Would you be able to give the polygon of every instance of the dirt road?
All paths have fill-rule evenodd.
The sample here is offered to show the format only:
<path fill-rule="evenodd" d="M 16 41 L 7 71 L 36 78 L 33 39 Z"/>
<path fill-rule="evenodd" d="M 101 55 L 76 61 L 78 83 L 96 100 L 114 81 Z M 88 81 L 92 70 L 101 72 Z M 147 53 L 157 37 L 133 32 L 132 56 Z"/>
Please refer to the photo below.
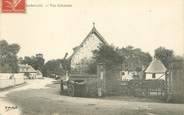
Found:
<path fill-rule="evenodd" d="M 28 81 L 28 83 L 26 86 L 8 91 L 3 94 L 7 94 L 7 95 L 3 97 L 1 95 L 1 99 L 6 100 L 8 100 L 16 105 L 23 115 L 104 115 L 158 115 L 184 115 L 184 104 L 171 104 L 167 103 L 149 102 L 140 102 L 139 100 L 135 101 L 129 101 L 121 99 L 121 100 L 114 98 L 113 100 L 108 98 L 103 99 L 91 98 L 83 98 L 75 97 L 61 96 L 59 93 L 59 84 L 53 84 L 51 79 L 46 79 L 42 80 L 34 80 Z"/>
<path fill-rule="evenodd" d="M 49 79 L 47 78 L 43 80 L 28 80 L 25 82 L 27 83 L 21 86 L 18 86 L 14 88 L 3 91 L 0 92 L 0 115 L 20 115 L 21 113 L 20 108 L 17 108 L 17 105 L 16 105 L 12 103 L 7 100 L 7 94 L 12 92 L 25 90 L 32 89 L 38 89 L 49 88 L 45 86 L 48 84 L 51 84 L 53 80 L 54 79 Z"/>

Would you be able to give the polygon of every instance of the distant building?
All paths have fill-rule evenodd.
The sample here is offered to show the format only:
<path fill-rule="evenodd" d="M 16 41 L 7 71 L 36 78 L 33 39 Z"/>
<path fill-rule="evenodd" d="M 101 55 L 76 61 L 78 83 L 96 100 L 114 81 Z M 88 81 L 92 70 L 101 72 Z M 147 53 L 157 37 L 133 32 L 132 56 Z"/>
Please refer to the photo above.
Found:
<path fill-rule="evenodd" d="M 108 44 L 102 36 L 97 30 L 95 27 L 94 23 L 92 29 L 86 37 L 79 46 L 78 46 L 74 48 L 73 49 L 73 53 L 70 58 L 71 60 L 71 69 L 74 71 L 78 72 L 82 72 L 86 71 L 86 69 L 91 60 L 93 56 L 93 51 L 99 48 L 97 47 L 101 45 L 99 44 L 106 44 L 106 45 Z"/>
<path fill-rule="evenodd" d="M 160 79 L 165 80 L 165 75 L 167 70 L 163 63 L 159 60 L 158 59 L 154 59 L 150 64 L 145 71 L 146 75 L 146 79 L 145 77 L 146 80 L 150 79 L 154 80 L 152 79 Z"/>
<path fill-rule="evenodd" d="M 43 54 L 39 53 L 35 55 L 37 56 L 35 57 L 39 58 L 43 58 Z"/>
<path fill-rule="evenodd" d="M 23 57 L 19 57 L 18 59 L 18 63 L 21 64 L 23 61 L 24 60 Z"/>
<path fill-rule="evenodd" d="M 17 65 L 19 66 L 19 73 L 24 73 L 24 74 L 27 78 L 31 78 L 32 79 L 36 78 L 37 72 L 31 65 L 25 64 L 21 64 Z"/>
<path fill-rule="evenodd" d="M 38 79 L 42 79 L 43 77 L 43 75 L 41 71 L 37 70 L 36 71 L 36 78 Z"/>

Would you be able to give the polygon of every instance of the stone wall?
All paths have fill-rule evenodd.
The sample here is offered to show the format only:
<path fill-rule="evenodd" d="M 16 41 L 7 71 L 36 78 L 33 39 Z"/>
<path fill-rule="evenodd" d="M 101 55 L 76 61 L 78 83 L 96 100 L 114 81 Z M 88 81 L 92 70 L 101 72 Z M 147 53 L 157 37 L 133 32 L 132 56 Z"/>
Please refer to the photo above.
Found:
<path fill-rule="evenodd" d="M 15 73 L 17 74 L 11 73 L 0 73 L 0 89 L 7 88 L 7 87 L 11 87 L 24 83 L 24 74 L 20 73 Z"/>

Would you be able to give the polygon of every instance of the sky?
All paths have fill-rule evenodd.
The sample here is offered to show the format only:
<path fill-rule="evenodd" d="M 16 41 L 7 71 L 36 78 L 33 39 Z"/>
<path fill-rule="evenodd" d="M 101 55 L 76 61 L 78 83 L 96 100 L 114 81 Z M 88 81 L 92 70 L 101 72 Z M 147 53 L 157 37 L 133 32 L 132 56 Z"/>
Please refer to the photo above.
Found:
<path fill-rule="evenodd" d="M 176 55 L 184 55 L 184 0 L 27 0 L 27 4 L 26 13 L 6 14 L 0 13 L 0 40 L 3 39 L 7 40 L 10 43 L 16 43 L 20 45 L 21 49 L 17 56 L 31 56 L 37 53 L 43 53 L 46 60 L 61 58 L 63 58 L 65 53 L 68 52 L 70 56 L 72 54 L 72 50 L 75 46 L 79 45 L 93 27 L 92 23 L 95 22 L 96 28 L 106 40 L 108 43 L 118 47 L 125 47 L 129 45 L 133 46 L 137 48 L 141 48 L 143 51 L 148 52 L 153 56 L 155 49 L 161 46 L 174 50 Z M 63 5 L 68 5 L 68 7 L 61 7 L 61 3 Z M 60 6 L 53 7 L 53 6 L 59 4 Z"/>

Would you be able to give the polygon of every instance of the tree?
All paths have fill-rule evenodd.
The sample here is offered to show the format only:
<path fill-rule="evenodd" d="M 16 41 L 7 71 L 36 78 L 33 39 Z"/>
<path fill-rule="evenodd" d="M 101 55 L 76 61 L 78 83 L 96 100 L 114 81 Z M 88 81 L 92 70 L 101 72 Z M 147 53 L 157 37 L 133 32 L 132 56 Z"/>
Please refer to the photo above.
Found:
<path fill-rule="evenodd" d="M 65 72 L 65 70 L 62 65 L 63 61 L 62 59 L 59 59 L 55 60 L 49 60 L 49 61 L 45 63 L 44 68 L 44 72 L 45 76 L 49 76 L 53 74 L 59 75 L 63 75 Z"/>
<path fill-rule="evenodd" d="M 17 53 L 19 52 L 20 48 L 21 47 L 17 44 L 7 44 L 9 43 L 5 40 L 1 40 L 0 43 L 0 71 L 3 72 L 18 72 L 18 66 Z"/>
<path fill-rule="evenodd" d="M 28 56 L 25 56 L 23 60 L 19 60 L 22 61 L 19 63 L 24 64 L 33 65 L 34 62 L 32 58 Z"/>
<path fill-rule="evenodd" d="M 118 66 L 121 65 L 123 70 L 130 71 L 141 71 L 142 69 L 142 67 L 144 67 L 148 66 L 152 59 L 151 55 L 149 53 L 143 52 L 141 49 L 137 48 L 132 47 L 134 46 L 129 46 L 124 48 L 124 47 L 120 49 L 121 48 L 115 48 L 114 46 L 100 45 L 99 49 L 93 52 L 94 56 L 92 63 L 89 66 L 89 73 L 93 73 L 96 72 L 96 65 L 99 63 L 103 63 L 105 64 L 107 69 L 111 69 L 115 66 L 114 65 Z"/>
<path fill-rule="evenodd" d="M 110 69 L 115 65 L 120 65 L 122 63 L 123 59 L 118 53 L 117 50 L 118 49 L 111 45 L 100 45 L 98 49 L 93 51 L 94 57 L 93 56 L 94 61 L 93 61 L 92 65 L 88 66 L 92 68 L 89 68 L 94 70 L 94 67 L 96 67 L 95 65 L 99 63 L 101 63 L 105 64 L 106 69 Z"/>
<path fill-rule="evenodd" d="M 174 54 L 173 50 L 167 49 L 163 47 L 158 47 L 160 48 L 155 49 L 155 52 L 154 57 L 162 61 L 162 63 L 167 67 L 165 68 L 169 68 L 171 62 L 174 58 Z"/>
<path fill-rule="evenodd" d="M 62 68 L 63 68 L 66 73 L 66 71 L 70 72 L 71 70 L 71 65 L 70 67 L 71 61 L 70 59 L 67 59 L 68 53 L 65 53 L 64 57 L 62 58 L 64 59 L 57 59 L 60 60 Z"/>
<path fill-rule="evenodd" d="M 43 71 L 45 72 L 43 72 L 45 76 L 49 76 L 53 74 L 58 75 L 63 75 L 67 72 L 65 71 L 70 71 L 70 60 L 66 59 L 68 55 L 68 53 L 64 53 L 66 54 L 64 55 L 63 59 L 50 60 L 45 63 L 44 66 Z"/>
<path fill-rule="evenodd" d="M 23 60 L 20 62 L 23 64 L 27 64 L 32 66 L 35 70 L 39 70 L 43 73 L 45 59 L 41 56 L 37 55 L 35 56 L 30 56 L 32 57 L 25 56 Z"/>
<path fill-rule="evenodd" d="M 144 52 L 140 49 L 138 48 L 134 48 L 133 46 L 129 46 L 124 48 L 118 49 L 119 56 L 120 55 L 124 60 L 122 64 L 124 70 L 129 71 L 141 71 L 142 69 L 142 67 L 144 67 L 148 66 L 152 59 L 151 55 L 148 53 Z"/>
<path fill-rule="evenodd" d="M 37 70 L 43 71 L 44 63 L 45 61 L 43 57 L 40 57 L 36 56 L 35 59 L 35 63 L 34 68 Z"/>

